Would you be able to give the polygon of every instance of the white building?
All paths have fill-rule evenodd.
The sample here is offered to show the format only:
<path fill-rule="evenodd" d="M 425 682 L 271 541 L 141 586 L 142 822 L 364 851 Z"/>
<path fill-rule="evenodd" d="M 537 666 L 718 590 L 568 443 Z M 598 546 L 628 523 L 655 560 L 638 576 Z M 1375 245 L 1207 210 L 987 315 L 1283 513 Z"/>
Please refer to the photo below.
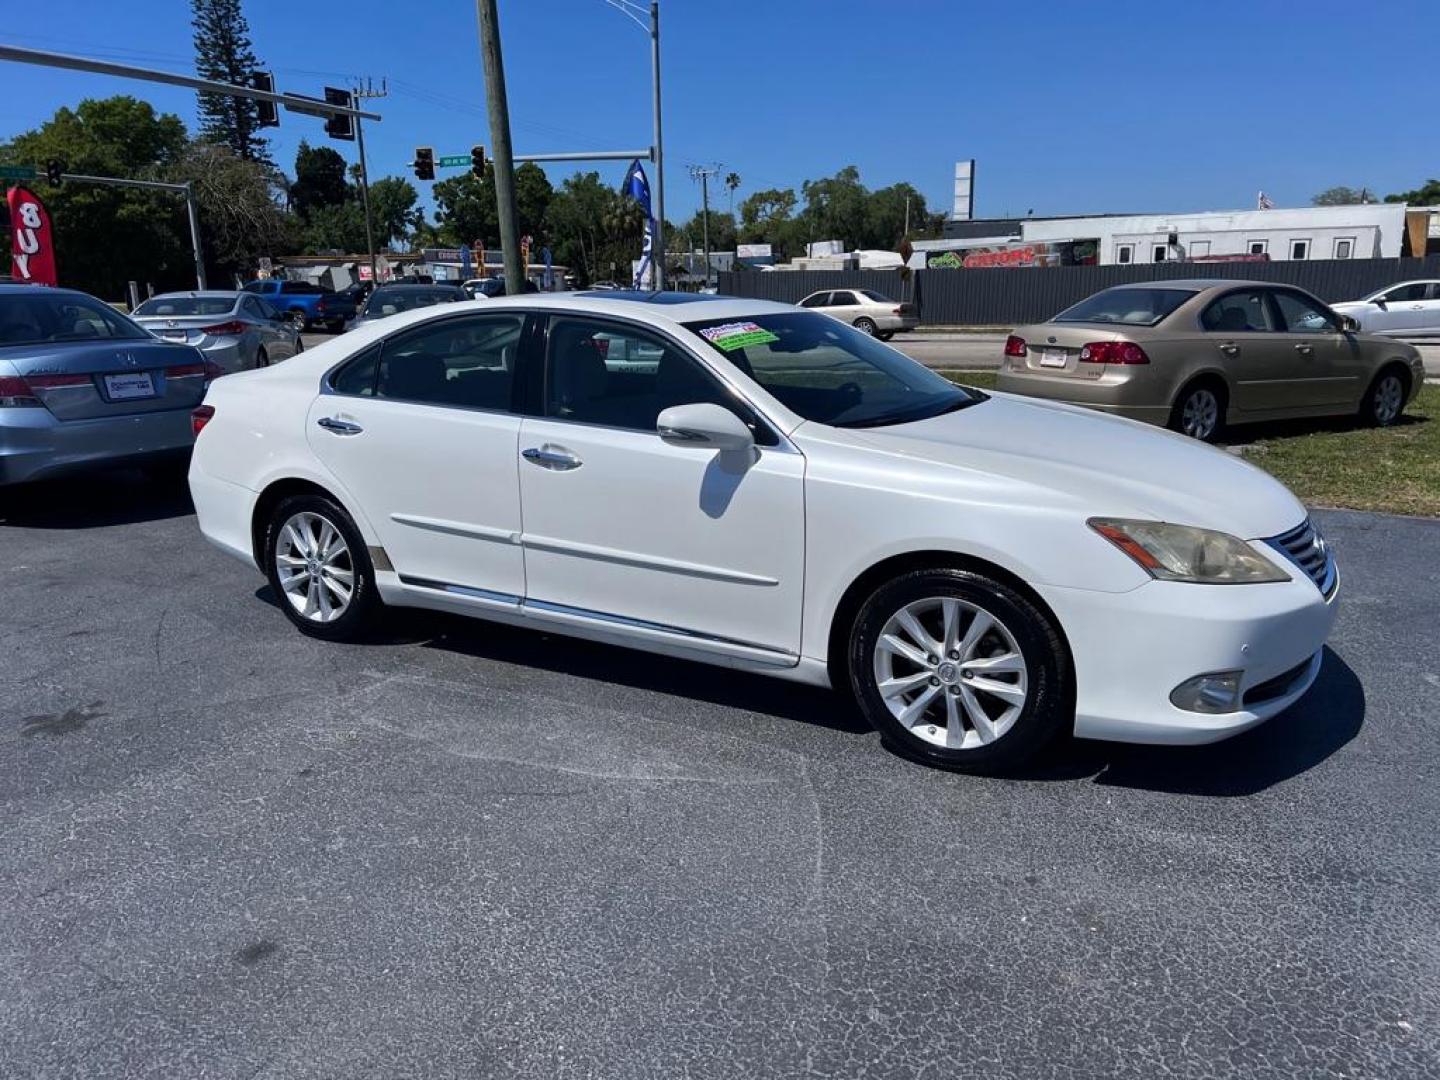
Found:
<path fill-rule="evenodd" d="M 1031 219 L 1020 219 L 1021 242 L 1095 241 L 1100 264 L 1118 264 L 1262 255 L 1272 261 L 1361 258 L 1398 258 L 1402 252 L 1406 205 L 1398 203 L 1190 213 Z"/>

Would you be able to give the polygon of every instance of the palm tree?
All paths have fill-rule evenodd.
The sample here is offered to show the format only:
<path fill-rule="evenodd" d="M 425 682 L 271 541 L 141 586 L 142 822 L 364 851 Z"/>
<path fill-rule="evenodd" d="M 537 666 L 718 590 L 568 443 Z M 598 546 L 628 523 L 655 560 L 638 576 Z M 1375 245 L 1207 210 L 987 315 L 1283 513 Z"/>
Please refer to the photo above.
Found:
<path fill-rule="evenodd" d="M 724 182 L 729 192 L 729 208 L 732 218 L 734 213 L 734 193 L 741 183 L 741 179 L 738 173 L 732 171 L 726 175 Z"/>

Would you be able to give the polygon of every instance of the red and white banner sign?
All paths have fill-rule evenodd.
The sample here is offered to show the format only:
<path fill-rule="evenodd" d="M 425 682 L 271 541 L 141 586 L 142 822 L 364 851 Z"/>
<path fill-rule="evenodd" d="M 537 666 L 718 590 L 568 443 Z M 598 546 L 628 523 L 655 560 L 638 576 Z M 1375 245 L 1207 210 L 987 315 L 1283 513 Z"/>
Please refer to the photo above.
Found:
<path fill-rule="evenodd" d="M 15 281 L 53 286 L 58 284 L 51 226 L 47 212 L 39 199 L 26 189 L 14 187 L 8 190 L 7 198 L 12 234 L 12 262 L 11 275 Z"/>

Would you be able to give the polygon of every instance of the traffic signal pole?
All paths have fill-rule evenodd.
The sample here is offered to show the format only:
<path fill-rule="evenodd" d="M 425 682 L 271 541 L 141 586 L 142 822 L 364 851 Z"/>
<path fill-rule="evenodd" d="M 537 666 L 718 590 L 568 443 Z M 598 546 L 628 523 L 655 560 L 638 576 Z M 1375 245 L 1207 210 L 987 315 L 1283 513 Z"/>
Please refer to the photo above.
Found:
<path fill-rule="evenodd" d="M 492 146 L 500 239 L 503 252 L 507 294 L 518 295 L 523 292 L 526 272 L 520 249 L 515 194 L 514 169 L 503 64 L 499 34 L 496 0 L 476 0 L 480 45 Z"/>
<path fill-rule="evenodd" d="M 136 180 L 66 173 L 59 178 L 65 182 L 88 183 L 101 185 L 166 191 L 183 195 L 185 201 L 191 238 L 197 290 L 205 290 L 207 286 L 201 246 L 198 211 L 192 182 L 176 183 Z"/>

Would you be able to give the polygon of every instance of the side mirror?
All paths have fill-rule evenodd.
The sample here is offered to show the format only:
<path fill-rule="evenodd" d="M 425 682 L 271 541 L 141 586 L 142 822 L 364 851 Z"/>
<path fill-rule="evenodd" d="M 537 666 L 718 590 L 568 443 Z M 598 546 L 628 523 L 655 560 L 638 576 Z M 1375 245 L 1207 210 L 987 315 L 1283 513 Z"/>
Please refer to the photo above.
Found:
<path fill-rule="evenodd" d="M 754 446 L 753 434 L 734 412 L 714 403 L 695 403 L 669 407 L 661 412 L 657 421 L 657 430 L 664 441 L 673 445 L 702 449 L 717 449 L 723 452 L 746 451 Z"/>
<path fill-rule="evenodd" d="M 1343 315 L 1339 317 L 1342 331 L 1346 333 L 1355 333 L 1360 332 L 1361 326 L 1358 320 L 1351 316 Z"/>

